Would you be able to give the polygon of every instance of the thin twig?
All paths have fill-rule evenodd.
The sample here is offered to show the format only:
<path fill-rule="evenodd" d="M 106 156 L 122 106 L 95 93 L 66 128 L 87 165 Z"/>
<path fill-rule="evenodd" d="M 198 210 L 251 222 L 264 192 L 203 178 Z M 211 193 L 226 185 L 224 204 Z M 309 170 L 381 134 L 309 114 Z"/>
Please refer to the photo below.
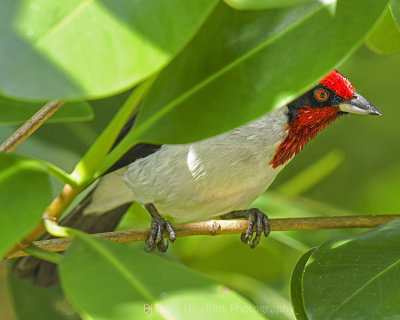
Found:
<path fill-rule="evenodd" d="M 346 228 L 366 228 L 375 227 L 400 217 L 400 215 L 359 215 L 357 216 L 314 217 L 297 218 L 271 219 L 271 231 L 278 231 L 309 230 L 323 229 Z M 208 221 L 178 225 L 175 226 L 176 235 L 179 237 L 197 235 L 214 235 L 237 234 L 245 232 L 248 226 L 248 220 L 210 220 Z M 134 229 L 130 230 L 101 233 L 92 235 L 95 237 L 122 243 L 128 242 L 141 241 L 146 240 L 149 234 L 149 229 Z M 33 244 L 44 249 L 56 252 L 61 251 L 65 251 L 69 246 L 72 240 L 69 238 L 58 238 L 56 239 L 38 241 L 34 241 Z M 6 256 L 9 258 L 14 258 L 29 255 L 23 251 L 19 251 Z"/>
<path fill-rule="evenodd" d="M 4 143 L 0 145 L 0 151 L 9 153 L 14 151 L 17 147 L 31 135 L 49 118 L 61 107 L 67 102 L 65 101 L 51 101 L 47 103 L 26 122 L 13 133 Z"/>

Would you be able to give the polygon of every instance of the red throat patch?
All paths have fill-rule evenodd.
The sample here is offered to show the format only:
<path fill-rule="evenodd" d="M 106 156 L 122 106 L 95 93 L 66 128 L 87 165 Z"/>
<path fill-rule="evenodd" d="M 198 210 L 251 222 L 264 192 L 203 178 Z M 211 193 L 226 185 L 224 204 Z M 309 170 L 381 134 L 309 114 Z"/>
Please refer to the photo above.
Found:
<path fill-rule="evenodd" d="M 347 78 L 343 77 L 338 71 L 334 70 L 333 70 L 319 83 L 323 85 L 324 85 L 340 96 L 346 100 L 352 98 L 353 96 L 356 91 L 355 89 Z"/>
<path fill-rule="evenodd" d="M 298 117 L 288 125 L 288 133 L 279 146 L 273 158 L 269 163 L 273 168 L 277 168 L 278 166 L 283 165 L 291 159 L 295 155 L 303 149 L 303 147 L 323 129 L 331 123 L 341 115 L 337 107 L 312 108 L 304 105 L 304 108 L 299 111 Z"/>

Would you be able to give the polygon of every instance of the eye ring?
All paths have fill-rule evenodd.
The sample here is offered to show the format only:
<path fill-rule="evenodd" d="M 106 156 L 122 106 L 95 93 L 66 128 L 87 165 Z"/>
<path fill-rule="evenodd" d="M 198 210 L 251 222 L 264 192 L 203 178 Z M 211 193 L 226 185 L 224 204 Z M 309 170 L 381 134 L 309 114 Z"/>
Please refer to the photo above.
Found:
<path fill-rule="evenodd" d="M 321 88 L 314 90 L 314 95 L 316 99 L 320 102 L 325 102 L 329 97 L 329 92 L 326 90 Z"/>

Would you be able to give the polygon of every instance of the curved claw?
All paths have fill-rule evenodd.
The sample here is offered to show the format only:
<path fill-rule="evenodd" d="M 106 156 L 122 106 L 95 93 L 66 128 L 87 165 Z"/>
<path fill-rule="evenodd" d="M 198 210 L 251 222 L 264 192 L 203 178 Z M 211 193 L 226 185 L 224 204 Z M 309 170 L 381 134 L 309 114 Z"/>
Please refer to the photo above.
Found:
<path fill-rule="evenodd" d="M 266 216 L 263 214 L 256 214 L 255 221 L 256 219 L 256 234 L 251 244 L 251 248 L 255 248 L 258 244 L 260 240 L 262 232 L 263 232 L 263 216 Z"/>
<path fill-rule="evenodd" d="M 176 234 L 174 229 L 172 225 L 169 221 L 165 220 L 164 219 L 165 224 L 164 228 L 168 231 L 169 235 L 169 239 L 172 243 L 173 242 L 176 240 Z"/>
<path fill-rule="evenodd" d="M 176 234 L 174 229 L 170 222 L 161 217 L 158 213 L 156 209 L 153 204 L 149 204 L 144 206 L 148 211 L 152 217 L 150 229 L 150 233 L 148 238 L 146 241 L 147 246 L 145 248 L 145 252 L 152 252 L 157 248 L 161 252 L 166 252 L 168 248 L 168 239 L 164 242 L 163 232 L 166 231 L 169 233 L 169 241 L 174 242 L 176 238 Z"/>
<path fill-rule="evenodd" d="M 163 240 L 158 243 L 157 246 L 158 251 L 162 252 L 166 252 L 167 251 L 169 246 L 169 242 L 167 238 L 165 241 Z"/>
<path fill-rule="evenodd" d="M 249 223 L 248 228 L 245 233 L 241 234 L 241 239 L 245 244 L 249 244 L 251 248 L 255 248 L 259 244 L 261 237 L 262 232 L 267 237 L 270 232 L 270 223 L 269 219 L 266 214 L 265 214 L 258 209 L 249 209 L 251 210 L 246 210 L 234 212 L 229 214 L 229 218 L 236 217 L 243 217 L 248 219 Z M 253 236 L 254 232 L 255 234 L 254 239 Z M 254 227 L 257 229 L 254 231 Z"/>

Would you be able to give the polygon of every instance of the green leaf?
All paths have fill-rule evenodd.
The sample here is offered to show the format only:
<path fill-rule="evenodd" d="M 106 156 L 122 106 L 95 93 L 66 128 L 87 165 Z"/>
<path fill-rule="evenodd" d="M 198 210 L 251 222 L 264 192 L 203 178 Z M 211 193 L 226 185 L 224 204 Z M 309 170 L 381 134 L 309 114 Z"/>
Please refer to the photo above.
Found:
<path fill-rule="evenodd" d="M 63 295 L 59 285 L 57 285 L 45 288 L 39 287 L 32 282 L 32 279 L 21 279 L 11 274 L 11 271 L 8 278 L 8 287 L 13 299 L 13 306 L 18 320 L 78 320 L 82 319 L 79 317 Z"/>
<path fill-rule="evenodd" d="M 385 8 L 387 1 L 365 0 L 339 0 L 329 5 L 324 0 L 281 9 L 260 11 L 237 11 L 221 2 L 205 23 L 200 31 L 177 58 L 162 71 L 144 100 L 135 125 L 129 136 L 130 145 L 140 141 L 158 143 L 185 143 L 205 138 L 226 131 L 250 121 L 291 100 L 307 90 L 361 44 L 365 37 Z"/>
<path fill-rule="evenodd" d="M 264 316 L 269 317 L 274 320 L 293 320 L 294 316 L 289 299 L 283 296 L 278 292 L 269 286 L 270 281 L 261 281 L 251 277 L 244 273 L 235 273 L 226 270 L 222 270 L 215 275 L 215 270 L 213 273 L 213 279 L 221 280 L 236 291 L 248 298 L 259 307 L 260 311 Z M 213 262 L 213 270 L 215 267 L 215 259 Z M 257 261 L 262 264 L 263 260 Z M 271 246 L 271 243 L 267 244 Z"/>
<path fill-rule="evenodd" d="M 191 39 L 215 5 L 217 0 L 188 1 L 174 0 L 165 1 L 153 0 L 134 0 L 130 1 L 118 0 L 87 1 L 83 0 L 59 1 L 34 0 L 0 1 L 0 40 L 2 47 L 0 54 L 0 92 L 12 97 L 40 100 L 54 98 L 84 99 L 102 97 L 120 92 L 134 85 L 166 65 L 184 46 Z"/>
<path fill-rule="evenodd" d="M 400 269 L 400 220 L 398 219 L 357 236 L 336 238 L 326 242 L 319 247 L 311 257 L 305 269 L 303 281 L 305 308 L 310 319 L 396 319 L 400 313 L 400 306 L 398 302 L 398 293 L 400 289 L 400 280 L 398 276 Z"/>
<path fill-rule="evenodd" d="M 154 319 L 185 319 L 189 316 L 193 319 L 203 319 L 212 312 L 216 314 L 219 319 L 243 319 L 244 314 L 249 319 L 263 319 L 254 306 L 231 290 L 215 283 L 181 265 L 152 254 L 148 254 L 129 245 L 113 243 L 83 235 L 79 235 L 61 261 L 59 265 L 61 284 L 65 294 L 84 319 L 139 319 L 147 317 Z"/>
<path fill-rule="evenodd" d="M 0 245 L 0 255 L 3 256 L 11 246 L 18 241 L 34 227 L 38 224 L 46 206 L 49 202 L 51 198 L 51 189 L 49 179 L 44 166 L 32 159 L 12 154 L 0 153 L 0 232 L 1 236 Z"/>
<path fill-rule="evenodd" d="M 308 1 L 311 1 L 309 0 L 224 0 L 228 5 L 238 10 L 259 10 L 264 9 L 284 7 L 297 4 Z"/>
<path fill-rule="evenodd" d="M 308 320 L 305 310 L 304 306 L 303 287 L 303 279 L 304 269 L 310 257 L 316 250 L 315 247 L 304 254 L 297 263 L 293 271 L 291 279 L 291 288 L 290 286 L 291 301 L 294 312 L 296 319 L 304 320 Z"/>
<path fill-rule="evenodd" d="M 27 102 L 18 100 L 14 100 L 0 95 L 0 124 L 13 125 L 24 123 L 26 121 L 44 105 L 48 101 L 40 102 Z M 94 115 L 91 107 L 88 102 L 81 101 L 83 102 L 71 102 L 66 104 L 62 107 L 47 120 L 46 123 L 54 123 L 78 121 L 87 121 L 92 119 Z"/>
<path fill-rule="evenodd" d="M 400 24 L 400 0 L 391 0 L 389 4 L 389 7 L 392 14 L 393 18 L 399 28 Z"/>
<path fill-rule="evenodd" d="M 400 30 L 398 25 L 395 21 L 391 11 L 388 7 L 384 16 L 374 30 L 367 39 L 366 43 L 371 50 L 379 54 L 392 54 L 400 52 Z"/>

